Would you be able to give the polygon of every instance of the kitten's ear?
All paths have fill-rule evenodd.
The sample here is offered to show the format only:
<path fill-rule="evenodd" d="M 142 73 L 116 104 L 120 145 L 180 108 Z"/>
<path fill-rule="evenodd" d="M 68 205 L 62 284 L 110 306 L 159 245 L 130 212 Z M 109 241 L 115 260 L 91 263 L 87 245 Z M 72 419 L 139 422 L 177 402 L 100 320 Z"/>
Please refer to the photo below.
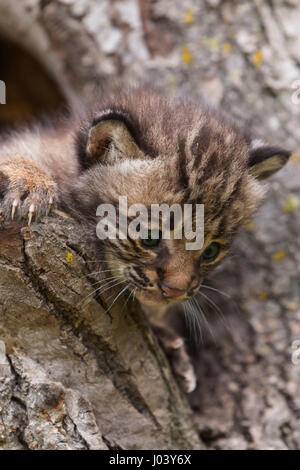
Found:
<path fill-rule="evenodd" d="M 135 132 L 133 124 L 130 119 L 124 112 L 109 110 L 104 112 L 92 122 L 83 139 L 79 137 L 79 155 L 81 162 L 82 168 L 86 169 L 100 162 L 107 163 L 112 163 L 119 157 L 134 158 L 138 157 L 141 153 L 134 137 Z"/>
<path fill-rule="evenodd" d="M 278 171 L 286 164 L 288 160 L 291 155 L 291 152 L 278 147 L 268 146 L 262 144 L 260 145 L 254 144 L 254 148 L 250 152 L 249 163 L 248 163 L 251 175 L 255 177 L 260 180 L 267 178 Z"/>

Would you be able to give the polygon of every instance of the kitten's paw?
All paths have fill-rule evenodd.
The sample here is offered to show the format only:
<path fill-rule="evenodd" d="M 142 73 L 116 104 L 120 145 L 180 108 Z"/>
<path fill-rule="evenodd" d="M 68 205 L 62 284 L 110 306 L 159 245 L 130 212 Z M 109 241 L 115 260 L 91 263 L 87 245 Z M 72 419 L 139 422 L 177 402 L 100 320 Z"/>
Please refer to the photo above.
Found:
<path fill-rule="evenodd" d="M 170 362 L 173 371 L 183 389 L 188 393 L 193 392 L 197 386 L 197 381 L 193 366 L 184 346 L 184 340 L 180 337 L 170 328 L 154 320 L 150 319 L 151 326 L 156 335 Z"/>
<path fill-rule="evenodd" d="M 29 226 L 34 217 L 36 221 L 41 217 L 48 214 L 51 208 L 57 200 L 57 186 L 51 177 L 34 162 L 20 157 L 13 157 L 0 163 L 0 217 L 2 220 L 25 219 Z"/>

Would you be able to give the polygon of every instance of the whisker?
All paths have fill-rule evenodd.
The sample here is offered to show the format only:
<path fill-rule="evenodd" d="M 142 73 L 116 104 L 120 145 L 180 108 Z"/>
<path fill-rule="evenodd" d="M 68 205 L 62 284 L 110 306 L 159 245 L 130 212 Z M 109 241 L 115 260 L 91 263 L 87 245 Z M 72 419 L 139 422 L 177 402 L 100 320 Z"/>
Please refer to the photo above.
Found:
<path fill-rule="evenodd" d="M 85 264 L 100 263 L 98 264 L 103 263 L 110 263 L 111 261 L 112 260 L 98 259 L 97 260 L 87 261 L 85 261 Z"/>
<path fill-rule="evenodd" d="M 199 294 L 205 298 L 210 304 L 214 306 L 217 311 L 221 314 L 223 314 L 223 313 L 218 305 L 211 299 L 205 294 L 199 290 L 198 293 Z"/>
<path fill-rule="evenodd" d="M 136 294 L 138 287 L 135 287 L 133 298 L 135 301 L 136 297 Z"/>
<path fill-rule="evenodd" d="M 218 313 L 222 322 L 223 325 L 229 333 L 231 337 L 232 336 L 232 332 L 230 327 L 228 323 L 229 323 L 226 319 L 222 311 L 214 301 L 209 297 L 202 292 L 199 291 L 198 293 L 203 297 L 216 309 L 216 313 Z"/>
<path fill-rule="evenodd" d="M 193 334 L 192 323 L 191 316 L 188 311 L 188 307 L 186 304 L 186 302 L 184 302 L 183 305 L 185 319 L 189 335 L 189 338 L 190 340 L 195 339 L 192 335 Z"/>
<path fill-rule="evenodd" d="M 240 309 L 238 304 L 230 295 L 219 289 L 214 288 L 210 286 L 204 285 L 202 283 L 201 287 L 204 287 L 217 292 L 218 293 L 228 298 L 229 298 L 232 303 L 237 314 L 241 313 L 240 312 Z"/>
<path fill-rule="evenodd" d="M 198 344 L 199 340 L 203 345 L 203 340 L 202 327 L 196 310 L 195 307 L 192 302 L 193 299 L 189 299 L 188 303 L 190 314 L 191 324 L 192 328 L 191 330 L 193 333 L 193 338 L 196 344 Z"/>
<path fill-rule="evenodd" d="M 86 274 L 83 276 L 81 276 L 73 280 L 72 281 L 72 285 L 74 285 L 76 284 L 78 280 L 80 280 L 84 278 L 88 278 L 88 277 L 96 274 L 100 274 L 106 272 L 114 272 L 119 270 L 117 269 L 115 270 L 109 270 L 99 271 L 91 273 Z M 111 276 L 113 277 L 105 278 L 101 279 L 101 280 L 94 283 L 89 283 L 93 286 L 95 286 L 95 285 L 103 282 L 106 280 L 112 279 L 114 277 L 118 278 L 116 277 L 118 276 Z M 122 270 L 120 267 L 120 271 Z"/>
<path fill-rule="evenodd" d="M 116 279 L 108 281 L 109 282 L 104 285 L 102 285 L 96 289 L 95 289 L 82 300 L 79 305 L 80 305 L 85 301 L 91 296 L 98 292 L 99 294 L 105 292 L 106 288 L 104 291 L 101 291 L 101 289 L 108 286 L 109 284 L 109 288 L 113 288 L 114 286 L 119 284 L 119 282 L 116 284 L 114 284 L 116 280 Z M 102 292 L 99 292 L 100 291 Z"/>
<path fill-rule="evenodd" d="M 95 275 L 107 272 L 123 271 L 121 270 L 124 268 L 117 268 L 115 269 L 106 270 L 96 271 L 90 272 L 78 278 L 79 279 L 85 278 L 86 277 Z"/>
<path fill-rule="evenodd" d="M 109 312 L 115 303 L 118 299 L 130 286 L 129 283 L 126 287 L 121 290 L 121 291 L 116 297 L 108 309 L 104 312 L 105 314 Z"/>
<path fill-rule="evenodd" d="M 216 288 L 213 288 L 213 287 L 202 284 L 201 284 L 200 288 L 203 287 L 214 291 L 220 293 L 220 294 L 225 296 L 226 297 L 231 299 L 232 297 L 228 294 Z"/>
<path fill-rule="evenodd" d="M 200 340 L 203 345 L 204 343 L 204 339 L 203 332 L 204 334 L 203 327 L 203 323 L 202 312 L 200 312 L 200 318 L 199 315 L 199 311 L 193 301 L 193 311 L 194 319 L 196 327 L 197 327 L 195 331 L 197 332 L 198 330 L 198 336 L 196 336 L 196 344 L 198 344 Z"/>
<path fill-rule="evenodd" d="M 101 280 L 91 284 L 92 285 L 94 286 L 98 284 L 101 284 L 106 283 L 104 282 L 112 279 L 119 279 L 123 277 L 121 276 L 110 276 L 112 277 L 105 278 Z"/>
<path fill-rule="evenodd" d="M 101 288 L 96 289 L 95 293 L 96 291 L 100 291 L 97 293 L 102 294 L 108 290 L 109 290 L 125 282 L 127 282 L 127 280 L 126 279 L 122 279 L 124 280 L 120 281 L 115 284 L 109 286 L 105 285 L 100 287 Z M 102 288 L 106 287 L 105 288 L 105 289 Z M 110 298 L 109 296 L 108 300 Z M 112 282 L 111 280 L 110 282 Z"/>
<path fill-rule="evenodd" d="M 200 305 L 196 299 L 197 298 L 193 298 L 193 300 L 197 310 L 201 315 L 202 319 L 203 319 L 208 331 L 209 331 L 214 342 L 216 343 L 216 339 L 211 328 L 203 310 L 202 309 Z"/>
<path fill-rule="evenodd" d="M 122 313 L 128 303 L 130 298 L 134 292 L 135 288 L 133 287 L 129 294 L 129 295 L 124 305 L 123 306 L 121 313 Z"/>
<path fill-rule="evenodd" d="M 221 320 L 226 329 L 230 334 L 231 335 L 232 333 L 230 328 L 223 313 L 216 303 L 210 298 L 205 294 L 199 290 L 198 293 L 202 296 L 216 309 L 217 313 L 219 313 Z"/>

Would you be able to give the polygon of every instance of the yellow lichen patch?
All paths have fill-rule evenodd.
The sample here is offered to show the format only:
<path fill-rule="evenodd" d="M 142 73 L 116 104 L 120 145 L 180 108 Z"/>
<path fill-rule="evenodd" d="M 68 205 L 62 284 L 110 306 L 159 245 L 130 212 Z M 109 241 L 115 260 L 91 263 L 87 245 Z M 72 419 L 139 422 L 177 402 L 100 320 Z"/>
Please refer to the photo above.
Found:
<path fill-rule="evenodd" d="M 266 354 L 270 353 L 271 349 L 267 344 L 264 344 L 260 350 L 262 354 Z"/>
<path fill-rule="evenodd" d="M 255 225 L 253 221 L 249 222 L 246 226 L 246 230 L 249 232 L 253 232 L 255 229 Z"/>
<path fill-rule="evenodd" d="M 185 12 L 184 19 L 184 23 L 188 25 L 194 24 L 195 20 L 194 15 L 194 13 L 192 9 L 187 9 Z"/>
<path fill-rule="evenodd" d="M 298 209 L 299 205 L 299 199 L 298 197 L 294 195 L 289 195 L 291 196 L 288 196 L 284 204 L 283 208 L 284 212 L 293 212 Z"/>
<path fill-rule="evenodd" d="M 176 78 L 174 74 L 173 74 L 170 73 L 165 76 L 165 81 L 167 86 L 172 87 L 176 86 Z"/>
<path fill-rule="evenodd" d="M 295 165 L 299 164 L 300 162 L 300 154 L 295 152 L 295 153 L 292 154 L 290 158 L 290 162 Z"/>
<path fill-rule="evenodd" d="M 70 252 L 68 252 L 66 260 L 68 261 L 66 262 L 71 262 L 72 264 L 73 260 L 73 254 Z"/>
<path fill-rule="evenodd" d="M 273 253 L 272 256 L 272 260 L 278 262 L 276 261 L 280 261 L 284 259 L 287 255 L 286 251 L 284 250 L 280 250 L 278 251 Z"/>
<path fill-rule="evenodd" d="M 269 296 L 267 292 L 266 291 L 262 291 L 258 293 L 257 296 L 260 300 L 264 301 L 268 300 Z"/>
<path fill-rule="evenodd" d="M 221 47 L 223 52 L 226 53 L 230 53 L 232 50 L 232 45 L 228 42 L 224 42 Z"/>
<path fill-rule="evenodd" d="M 211 51 L 215 52 L 219 51 L 219 47 L 220 47 L 218 39 L 213 37 L 204 37 L 202 41 L 203 44 L 207 46 L 211 49 Z"/>
<path fill-rule="evenodd" d="M 293 311 L 294 312 L 298 310 L 299 309 L 299 305 L 295 302 L 290 302 L 287 304 L 287 308 L 289 311 Z"/>
<path fill-rule="evenodd" d="M 181 57 L 182 61 L 188 64 L 188 65 L 192 65 L 194 61 L 194 59 L 192 53 L 187 45 L 183 45 L 181 49 Z"/>
<path fill-rule="evenodd" d="M 253 53 L 251 57 L 252 61 L 253 64 L 257 67 L 259 67 L 260 66 L 263 59 L 263 52 L 261 50 L 257 50 L 257 51 Z"/>

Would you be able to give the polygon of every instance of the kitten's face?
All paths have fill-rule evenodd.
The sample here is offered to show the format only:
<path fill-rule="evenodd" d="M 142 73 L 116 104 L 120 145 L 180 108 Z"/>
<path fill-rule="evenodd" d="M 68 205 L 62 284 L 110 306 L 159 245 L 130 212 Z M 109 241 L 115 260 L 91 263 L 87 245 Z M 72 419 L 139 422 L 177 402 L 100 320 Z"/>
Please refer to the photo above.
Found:
<path fill-rule="evenodd" d="M 149 237 L 134 239 L 129 237 L 125 240 L 111 239 L 95 242 L 99 250 L 98 258 L 103 258 L 103 251 L 108 265 L 104 269 L 111 269 L 109 276 L 115 276 L 120 281 L 127 280 L 130 285 L 129 292 L 135 287 L 137 297 L 144 303 L 166 304 L 183 300 L 195 294 L 207 273 L 217 265 L 228 251 L 234 234 L 248 219 L 252 213 L 261 194 L 260 188 L 247 173 L 236 175 L 233 179 L 229 178 L 226 185 L 220 184 L 220 192 L 216 181 L 212 195 L 208 181 L 204 180 L 200 191 L 195 191 L 187 198 L 186 188 L 178 189 L 178 173 L 175 167 L 177 156 L 170 159 L 160 157 L 150 162 L 138 159 L 130 162 L 124 161 L 114 165 L 93 169 L 92 173 L 86 176 L 90 192 L 97 201 L 109 202 L 118 209 L 119 196 L 127 196 L 128 208 L 134 204 L 141 204 L 150 209 L 152 204 L 166 204 L 169 208 L 174 204 L 182 205 L 190 203 L 194 208 L 197 203 L 204 203 L 204 243 L 201 249 L 186 250 L 186 244 L 195 241 L 184 238 L 184 224 L 181 223 L 183 239 L 175 239 L 174 228 L 171 223 L 170 239 L 161 238 L 151 241 Z M 125 282 L 120 284 L 120 289 L 126 286 Z M 236 197 L 230 199 L 234 190 Z M 101 190 L 98 182 L 102 179 Z M 161 224 L 157 228 L 162 229 Z"/>
<path fill-rule="evenodd" d="M 97 219 L 95 215 L 97 206 L 102 203 L 111 203 L 117 208 L 120 196 L 126 196 L 128 205 L 142 204 L 150 210 L 151 204 L 179 204 L 204 205 L 204 242 L 202 248 L 187 250 L 185 245 L 192 240 L 176 238 L 172 225 L 169 239 L 160 238 L 154 242 L 148 238 L 95 240 L 99 251 L 96 257 L 101 258 L 105 254 L 110 276 L 114 276 L 120 281 L 120 291 L 128 285 L 128 293 L 134 289 L 139 300 L 144 303 L 165 305 L 183 300 L 195 294 L 207 273 L 219 263 L 229 250 L 233 237 L 251 217 L 263 195 L 263 188 L 259 180 L 278 170 L 288 159 L 289 153 L 276 148 L 262 147 L 251 149 L 251 142 L 231 126 L 214 114 L 180 102 L 169 103 L 158 95 L 140 91 L 140 99 L 136 102 L 132 95 L 120 98 L 126 111 L 108 109 L 97 116 L 79 136 L 79 151 L 84 172 L 74 191 L 74 197 L 78 204 L 78 212 L 90 225 L 95 235 Z M 131 119 L 134 108 L 135 120 Z"/>

